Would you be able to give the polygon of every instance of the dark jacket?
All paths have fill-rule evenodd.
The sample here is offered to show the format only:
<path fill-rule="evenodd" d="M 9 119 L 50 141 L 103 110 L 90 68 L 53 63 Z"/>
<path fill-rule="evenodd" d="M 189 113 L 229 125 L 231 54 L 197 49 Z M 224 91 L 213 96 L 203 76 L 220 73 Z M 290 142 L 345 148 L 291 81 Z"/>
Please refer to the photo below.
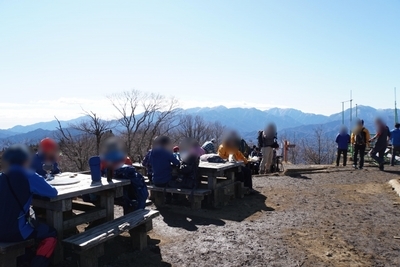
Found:
<path fill-rule="evenodd" d="M 347 150 L 350 143 L 350 135 L 347 133 L 339 133 L 336 138 L 336 142 L 338 145 L 338 149 L 345 150 Z"/>
<path fill-rule="evenodd" d="M 44 155 L 40 154 L 41 153 L 36 153 L 32 161 L 31 168 L 33 170 L 40 175 L 44 177 L 47 175 L 46 171 L 43 170 L 43 165 L 45 162 Z M 53 169 L 51 173 L 52 174 L 56 174 L 60 173 L 60 170 L 57 162 L 53 161 Z"/>
<path fill-rule="evenodd" d="M 19 166 L 11 166 L 6 174 L 0 174 L 0 242 L 15 242 L 27 239 L 32 233 L 34 229 L 32 227 L 27 221 L 26 215 L 28 212 L 32 202 L 33 194 L 45 197 L 54 197 L 58 194 L 57 190 L 46 182 L 43 177 L 32 171 L 23 168 Z"/>
<path fill-rule="evenodd" d="M 388 127 L 386 125 L 382 125 L 378 130 L 378 137 L 375 144 L 375 149 L 380 150 L 382 150 L 386 148 L 387 146 L 387 140 L 389 136 L 390 132 Z"/>
<path fill-rule="evenodd" d="M 165 184 L 169 182 L 172 178 L 172 166 L 174 165 L 179 167 L 180 163 L 173 154 L 173 153 L 163 148 L 153 148 L 149 156 L 149 162 L 152 168 L 153 174 L 153 184 Z"/>

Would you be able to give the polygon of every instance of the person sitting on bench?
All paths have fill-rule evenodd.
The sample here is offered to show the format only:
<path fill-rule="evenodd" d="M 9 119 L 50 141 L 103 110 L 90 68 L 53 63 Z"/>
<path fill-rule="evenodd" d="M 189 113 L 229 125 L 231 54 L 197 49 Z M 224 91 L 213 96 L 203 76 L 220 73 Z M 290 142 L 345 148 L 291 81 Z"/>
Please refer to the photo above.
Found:
<path fill-rule="evenodd" d="M 48 164 L 52 165 L 52 170 L 50 174 L 54 175 L 60 173 L 60 169 L 59 169 L 57 161 L 59 150 L 58 145 L 53 139 L 49 138 L 45 138 L 39 142 L 39 150 L 34 157 L 32 161 L 31 167 L 35 172 L 44 177 L 46 177 L 46 172 L 43 168 L 43 164 Z"/>
<path fill-rule="evenodd" d="M 237 146 L 236 137 L 233 133 L 232 135 L 228 135 L 228 136 L 219 147 L 218 152 L 219 156 L 223 159 L 227 160 L 230 159 L 230 155 L 235 161 L 240 161 L 247 165 L 248 161 L 245 157 L 239 150 Z M 238 174 L 239 180 L 243 182 L 245 187 L 248 187 L 250 191 L 249 190 L 250 194 L 253 194 L 257 192 L 252 188 L 252 176 L 250 168 L 242 166 L 242 171 Z"/>
<path fill-rule="evenodd" d="M 49 266 L 51 257 L 57 244 L 57 237 L 56 230 L 51 227 L 36 220 L 34 211 L 31 207 L 33 195 L 52 198 L 58 195 L 57 190 L 46 182 L 43 177 L 29 169 L 31 158 L 29 149 L 25 146 L 19 145 L 14 145 L 5 151 L 3 155 L 3 161 L 6 165 L 5 172 L 0 175 L 0 242 L 18 242 L 29 239 L 35 239 L 38 243 L 36 255 L 31 262 L 31 267 L 42 267 Z"/>
<path fill-rule="evenodd" d="M 175 157 L 171 151 L 171 141 L 169 137 L 165 136 L 159 136 L 155 141 L 155 145 L 151 152 L 149 159 L 149 162 L 152 167 L 153 175 L 153 184 L 158 187 L 167 187 L 172 178 L 173 167 L 179 168 L 180 164 L 179 160 Z M 172 196 L 170 194 L 166 194 L 166 199 L 168 203 L 172 200 Z"/>

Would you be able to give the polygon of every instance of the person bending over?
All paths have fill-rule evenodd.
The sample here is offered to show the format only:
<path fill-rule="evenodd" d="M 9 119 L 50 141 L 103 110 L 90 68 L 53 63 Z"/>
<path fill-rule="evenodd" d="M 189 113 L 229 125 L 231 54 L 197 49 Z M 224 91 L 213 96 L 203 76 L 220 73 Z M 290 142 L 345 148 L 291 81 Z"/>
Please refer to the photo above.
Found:
<path fill-rule="evenodd" d="M 233 156 L 235 161 L 241 161 L 247 165 L 248 161 L 244 156 L 239 150 L 237 147 L 235 138 L 231 138 L 227 137 L 219 147 L 218 152 L 219 156 L 223 159 L 228 160 L 231 154 Z M 246 167 L 242 167 L 242 172 L 238 173 L 239 177 L 239 180 L 243 182 L 245 187 L 247 187 L 250 189 L 250 193 L 252 194 L 256 193 L 252 186 L 252 177 L 250 168 Z"/>
<path fill-rule="evenodd" d="M 57 190 L 46 182 L 40 175 L 29 169 L 31 159 L 29 150 L 26 146 L 16 145 L 6 150 L 3 155 L 3 161 L 6 165 L 5 172 L 0 174 L 0 242 L 17 242 L 29 239 L 35 239 L 38 244 L 34 258 L 31 261 L 30 266 L 35 267 L 44 267 L 49 266 L 51 257 L 57 244 L 57 235 L 55 229 L 47 225 L 36 220 L 33 209 L 31 207 L 33 195 L 52 198 L 58 195 Z"/>

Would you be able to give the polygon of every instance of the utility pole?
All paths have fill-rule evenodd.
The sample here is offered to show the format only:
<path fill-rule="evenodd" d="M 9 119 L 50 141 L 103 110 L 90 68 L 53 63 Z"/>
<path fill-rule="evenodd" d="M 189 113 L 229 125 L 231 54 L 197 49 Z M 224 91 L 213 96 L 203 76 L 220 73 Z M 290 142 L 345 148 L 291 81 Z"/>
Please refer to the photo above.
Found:
<path fill-rule="evenodd" d="M 352 89 L 350 92 L 350 130 L 352 126 L 352 100 L 353 102 L 352 95 Z"/>
<path fill-rule="evenodd" d="M 358 104 L 356 104 L 356 118 L 358 118 Z"/>
<path fill-rule="evenodd" d="M 342 102 L 342 125 L 344 125 L 344 103 L 346 102 Z"/>
<path fill-rule="evenodd" d="M 397 97 L 396 86 L 394 89 L 395 103 L 395 124 L 399 122 L 398 120 L 397 107 Z"/>
<path fill-rule="evenodd" d="M 345 125 L 345 103 L 351 102 L 350 103 L 350 125 L 351 127 L 352 117 L 352 91 L 350 91 L 350 99 L 346 101 L 342 101 L 341 104 L 342 102 L 342 125 Z"/>

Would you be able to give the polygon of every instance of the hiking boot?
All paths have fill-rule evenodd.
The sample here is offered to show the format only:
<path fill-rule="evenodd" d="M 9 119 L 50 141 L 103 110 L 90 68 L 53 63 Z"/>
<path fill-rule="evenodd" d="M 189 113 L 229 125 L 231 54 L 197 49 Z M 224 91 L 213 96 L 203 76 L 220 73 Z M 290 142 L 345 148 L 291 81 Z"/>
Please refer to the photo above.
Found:
<path fill-rule="evenodd" d="M 384 171 L 384 164 L 380 164 L 379 166 L 379 170 L 382 171 Z"/>

